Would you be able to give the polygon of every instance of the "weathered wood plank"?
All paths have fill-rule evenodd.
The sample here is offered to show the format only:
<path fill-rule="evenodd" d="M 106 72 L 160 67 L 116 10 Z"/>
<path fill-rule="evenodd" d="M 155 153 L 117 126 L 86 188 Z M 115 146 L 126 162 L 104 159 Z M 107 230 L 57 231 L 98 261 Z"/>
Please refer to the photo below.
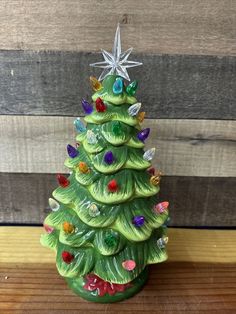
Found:
<path fill-rule="evenodd" d="M 158 149 L 152 164 L 161 169 L 165 175 L 194 176 L 213 176 L 232 177 L 236 176 L 236 164 L 235 160 L 236 148 L 236 121 L 214 120 L 183 120 L 167 119 L 157 120 L 154 119 L 145 121 L 144 126 L 152 128 L 151 134 L 146 142 L 145 150 L 154 146 Z M 68 143 L 75 144 L 75 134 L 73 122 L 74 118 L 69 117 L 15 116 L 0 116 L 0 172 L 20 172 L 55 173 L 69 171 L 64 166 L 64 161 L 67 156 L 66 147 Z"/>
<path fill-rule="evenodd" d="M 169 200 L 171 205 L 170 207 L 171 213 L 171 220 L 169 224 L 173 226 L 203 226 L 207 227 L 211 226 L 224 227 L 235 227 L 236 223 L 236 213 L 235 209 L 236 199 L 235 190 L 236 182 L 236 178 L 192 177 L 174 177 L 168 176 L 163 178 L 161 183 L 160 200 Z"/>
<path fill-rule="evenodd" d="M 174 226 L 202 226 L 231 227 L 235 226 L 236 218 L 235 204 L 236 200 L 235 188 L 236 184 L 236 178 L 216 178 L 194 177 L 174 177 L 164 176 L 161 183 L 161 189 L 158 200 L 163 201 L 168 200 L 170 203 L 170 210 L 171 220 L 169 225 Z M 58 186 L 55 175 L 51 174 L 32 174 L 0 173 L 0 223 L 13 223 L 20 224 L 24 223 L 31 224 L 41 224 L 49 211 L 48 200 L 53 190 Z"/>
<path fill-rule="evenodd" d="M 6 263 L 0 263 L 0 271 L 2 275 L 2 279 L 0 291 L 0 309 L 3 314 L 11 314 L 15 313 L 19 314 L 26 313 L 40 314 L 53 313 L 66 314 L 69 312 L 73 314 L 83 314 L 104 313 L 115 314 L 125 313 L 129 314 L 140 313 L 148 314 L 153 313 L 178 314 L 231 314 L 235 312 L 236 305 L 235 302 L 236 292 L 235 275 L 236 269 L 235 264 L 226 263 L 218 264 L 215 261 L 211 263 L 197 263 L 189 259 L 189 262 L 169 262 L 151 266 L 149 280 L 142 291 L 132 298 L 123 302 L 112 304 L 96 304 L 86 301 L 75 295 L 67 286 L 64 279 L 57 273 L 53 258 L 51 263 L 38 263 L 44 257 L 46 250 L 39 256 L 35 257 L 35 263 L 23 263 L 26 253 L 21 261 L 18 257 L 16 263 L 10 263 L 8 258 L 6 268 Z M 194 247 L 199 239 L 194 237 L 195 242 L 185 243 L 176 243 L 176 251 L 184 246 L 186 251 L 191 252 L 190 248 Z M 19 246 L 24 252 L 26 246 Z M 215 233 L 208 235 L 214 238 Z M 191 238 L 191 233 L 186 235 Z M 224 238 L 229 238 L 226 233 Z M 31 238 L 31 232 L 27 235 Z"/>
<path fill-rule="evenodd" d="M 152 52 L 177 54 L 236 55 L 236 5 L 235 1 L 229 0 L 220 1 L 210 0 L 206 1 L 184 0 L 173 1 L 169 0 L 150 1 L 120 0 L 111 1 L 107 0 L 98 2 L 82 0 L 77 1 L 71 0 L 50 0 L 50 6 L 45 5 L 46 0 L 25 0 L 21 1 L 11 0 L 1 0 L 0 23 L 1 32 L 0 37 L 0 49 L 43 50 L 66 50 L 97 51 L 101 48 L 111 49 L 116 25 L 118 21 L 122 24 L 122 37 L 124 48 L 135 46 L 136 51 L 145 52 Z"/>
<path fill-rule="evenodd" d="M 191 56 L 185 55 L 141 55 L 133 55 L 133 59 L 142 61 L 144 65 L 130 70 L 131 77 L 139 80 L 140 88 L 137 95 L 147 113 L 147 117 L 157 118 L 204 119 L 236 119 L 236 82 L 235 78 L 236 68 L 236 57 Z M 0 68 L 1 72 L 0 89 L 0 114 L 58 115 L 79 115 L 83 114 L 80 104 L 82 98 L 90 98 L 92 93 L 89 83 L 88 77 L 93 74 L 100 74 L 99 69 L 93 69 L 88 65 L 92 62 L 102 60 L 101 56 L 93 53 L 73 52 L 46 52 L 12 51 L 0 51 Z"/>

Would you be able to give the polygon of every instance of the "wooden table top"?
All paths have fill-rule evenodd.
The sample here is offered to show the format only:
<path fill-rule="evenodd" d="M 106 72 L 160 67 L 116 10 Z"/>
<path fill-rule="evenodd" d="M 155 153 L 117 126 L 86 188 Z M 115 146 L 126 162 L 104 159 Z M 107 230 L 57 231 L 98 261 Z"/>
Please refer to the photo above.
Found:
<path fill-rule="evenodd" d="M 150 277 L 148 283 L 141 292 L 129 300 L 113 304 L 96 304 L 85 301 L 75 295 L 67 286 L 63 278 L 56 271 L 54 252 L 40 246 L 39 241 L 40 234 L 43 232 L 41 227 L 0 227 L 0 244 L 1 248 L 0 261 L 0 314 L 19 313 L 41 313 L 85 313 L 90 314 L 95 313 L 122 313 L 126 314 L 135 313 L 157 313 L 176 314 L 215 313 L 219 314 L 236 313 L 236 231 L 228 230 L 207 230 L 169 229 L 169 235 L 170 241 L 168 245 L 169 258 L 168 262 L 150 267 Z"/>

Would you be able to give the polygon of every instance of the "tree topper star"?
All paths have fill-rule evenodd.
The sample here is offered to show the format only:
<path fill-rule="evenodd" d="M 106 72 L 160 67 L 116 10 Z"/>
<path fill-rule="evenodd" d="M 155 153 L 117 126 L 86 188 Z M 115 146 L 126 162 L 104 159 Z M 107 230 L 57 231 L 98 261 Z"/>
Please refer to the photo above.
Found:
<path fill-rule="evenodd" d="M 141 62 L 129 61 L 128 58 L 131 53 L 133 49 L 134 48 L 129 48 L 129 49 L 122 53 L 121 52 L 120 26 L 118 23 L 115 36 L 112 53 L 110 53 L 102 49 L 101 49 L 103 57 L 105 61 L 93 63 L 90 66 L 102 68 L 104 69 L 99 78 L 100 81 L 104 79 L 107 75 L 114 74 L 116 74 L 126 79 L 126 80 L 130 80 L 128 73 L 126 69 L 129 68 L 138 66 L 143 64 Z"/>

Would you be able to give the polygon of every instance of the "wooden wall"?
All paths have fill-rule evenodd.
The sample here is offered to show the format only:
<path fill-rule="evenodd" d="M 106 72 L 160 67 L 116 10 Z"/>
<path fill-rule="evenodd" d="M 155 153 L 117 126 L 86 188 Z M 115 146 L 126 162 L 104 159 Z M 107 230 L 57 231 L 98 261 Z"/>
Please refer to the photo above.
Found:
<path fill-rule="evenodd" d="M 74 117 L 83 115 L 80 104 L 81 98 L 91 98 L 88 78 L 91 74 L 99 76 L 99 70 L 88 67 L 91 62 L 102 60 L 99 53 L 100 47 L 111 51 L 116 25 L 120 21 L 123 49 L 134 47 L 133 59 L 143 62 L 143 66 L 129 71 L 131 78 L 139 80 L 138 97 L 147 113 L 145 124 L 151 126 L 152 132 L 146 147 L 158 147 L 154 164 L 164 172 L 159 199 L 171 201 L 171 226 L 210 226 L 233 227 L 236 223 L 236 87 L 236 2 L 229 0 L 164 0 L 118 0 L 89 1 L 81 0 L 2 0 L 0 10 L 0 193 L 0 223 L 15 223 L 40 224 L 49 210 L 47 200 L 56 185 L 55 172 L 67 173 L 62 163 L 66 157 L 66 144 L 75 142 L 73 123 Z"/>

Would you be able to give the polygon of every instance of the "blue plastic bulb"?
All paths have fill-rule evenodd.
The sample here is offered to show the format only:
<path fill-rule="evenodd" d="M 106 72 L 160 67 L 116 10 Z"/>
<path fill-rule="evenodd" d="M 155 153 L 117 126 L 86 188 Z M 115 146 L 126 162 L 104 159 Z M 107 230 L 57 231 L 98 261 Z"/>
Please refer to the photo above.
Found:
<path fill-rule="evenodd" d="M 68 154 L 71 158 L 75 158 L 78 154 L 78 153 L 77 149 L 72 146 L 73 145 L 68 144 L 67 146 L 67 150 Z"/>
<path fill-rule="evenodd" d="M 123 82 L 122 78 L 118 77 L 114 83 L 113 86 L 113 93 L 115 94 L 119 94 L 123 93 Z"/>
<path fill-rule="evenodd" d="M 136 227 L 140 227 L 144 225 L 145 221 L 145 217 L 143 216 L 135 216 L 132 221 L 132 222 Z"/>
<path fill-rule="evenodd" d="M 104 160 L 108 165 L 109 163 L 109 165 L 113 163 L 114 159 L 113 153 L 110 151 L 108 151 L 104 156 Z"/>
<path fill-rule="evenodd" d="M 85 126 L 79 117 L 74 121 L 75 129 L 76 127 L 77 132 L 80 132 L 81 133 L 86 131 L 86 127 Z"/>
<path fill-rule="evenodd" d="M 144 129 L 137 134 L 138 139 L 143 142 L 148 138 L 150 132 L 150 128 L 145 128 L 147 129 Z"/>
<path fill-rule="evenodd" d="M 91 114 L 93 110 L 93 106 L 88 102 L 84 99 L 82 99 L 82 106 L 86 114 Z"/>

